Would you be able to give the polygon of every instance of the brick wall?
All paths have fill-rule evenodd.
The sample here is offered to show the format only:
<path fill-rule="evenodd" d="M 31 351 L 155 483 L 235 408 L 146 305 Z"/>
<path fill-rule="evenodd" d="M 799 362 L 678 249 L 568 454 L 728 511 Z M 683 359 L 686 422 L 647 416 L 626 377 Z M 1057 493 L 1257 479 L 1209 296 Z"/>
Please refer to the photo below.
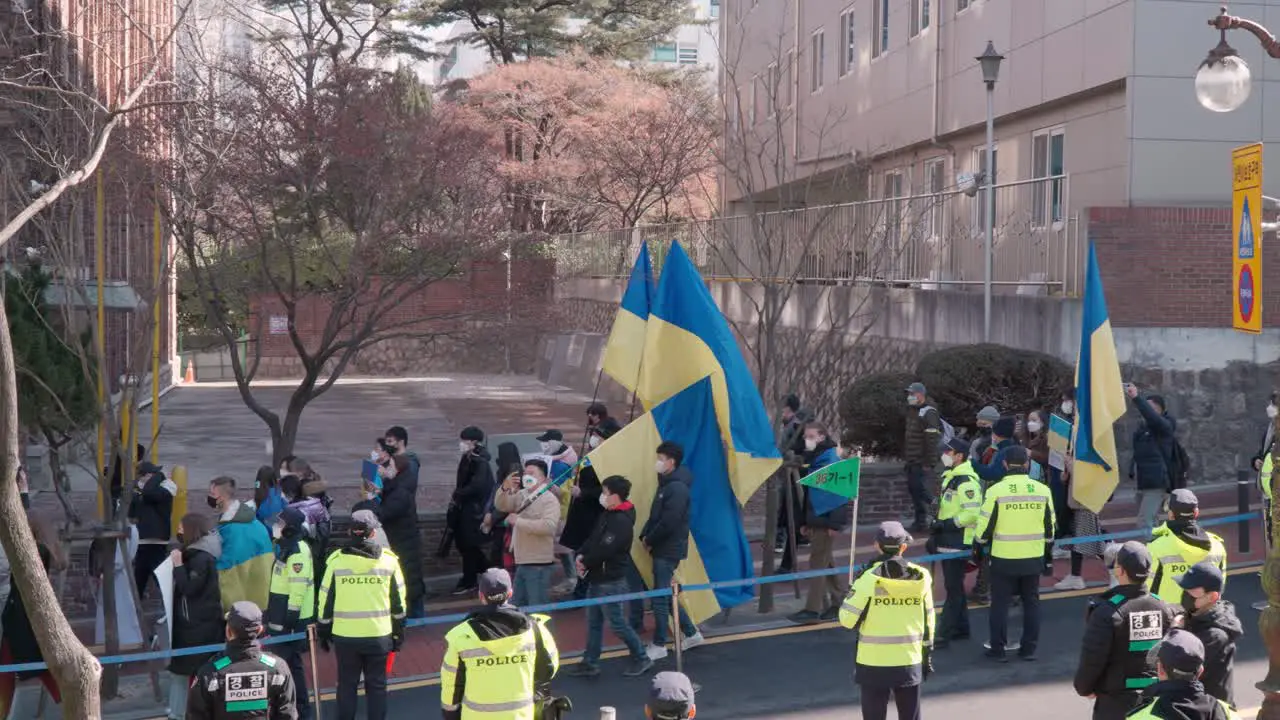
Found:
<path fill-rule="evenodd" d="M 1097 250 L 1112 326 L 1145 327 L 1230 327 L 1233 286 L 1231 207 L 1131 207 L 1091 208 L 1087 230 Z M 1269 327 L 1280 326 L 1280 244 L 1263 242 L 1261 305 L 1263 321 Z"/>

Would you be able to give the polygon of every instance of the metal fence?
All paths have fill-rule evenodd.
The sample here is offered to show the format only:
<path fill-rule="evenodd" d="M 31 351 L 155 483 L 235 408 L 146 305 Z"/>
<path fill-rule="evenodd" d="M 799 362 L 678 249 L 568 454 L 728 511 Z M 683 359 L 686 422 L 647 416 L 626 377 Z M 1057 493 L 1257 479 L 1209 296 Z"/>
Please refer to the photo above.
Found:
<path fill-rule="evenodd" d="M 706 278 L 798 283 L 873 284 L 929 289 L 981 287 L 983 280 L 985 214 L 982 189 L 972 196 L 959 190 L 791 210 L 755 213 L 688 223 L 640 226 L 632 229 L 567 234 L 556 237 L 557 273 L 562 277 L 625 277 L 641 241 L 649 244 L 656 267 L 673 241 L 680 241 Z M 1069 215 L 1069 177 L 1059 176 L 1000 184 L 995 187 L 993 281 L 998 292 L 1078 296 L 1082 288 L 1082 261 L 1078 217 Z"/>

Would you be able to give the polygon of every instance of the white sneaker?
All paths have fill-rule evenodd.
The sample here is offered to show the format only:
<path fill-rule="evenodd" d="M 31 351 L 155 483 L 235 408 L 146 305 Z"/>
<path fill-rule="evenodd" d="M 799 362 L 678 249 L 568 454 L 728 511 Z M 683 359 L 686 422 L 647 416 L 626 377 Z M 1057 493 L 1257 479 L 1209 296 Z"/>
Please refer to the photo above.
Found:
<path fill-rule="evenodd" d="M 705 643 L 706 639 L 700 631 L 691 636 L 685 636 L 680 639 L 680 647 L 682 652 L 687 651 L 700 645 Z"/>
<path fill-rule="evenodd" d="M 1081 590 L 1086 588 L 1086 584 L 1081 576 L 1073 575 L 1069 575 L 1054 585 L 1054 589 L 1059 591 L 1076 590 Z"/>
<path fill-rule="evenodd" d="M 665 646 L 661 646 L 654 644 L 649 644 L 646 648 L 646 656 L 652 661 L 662 660 L 668 656 L 668 651 Z"/>
<path fill-rule="evenodd" d="M 1052 558 L 1055 560 L 1062 560 L 1069 559 L 1071 554 L 1069 550 L 1065 545 L 1060 547 L 1055 547 L 1052 552 Z"/>

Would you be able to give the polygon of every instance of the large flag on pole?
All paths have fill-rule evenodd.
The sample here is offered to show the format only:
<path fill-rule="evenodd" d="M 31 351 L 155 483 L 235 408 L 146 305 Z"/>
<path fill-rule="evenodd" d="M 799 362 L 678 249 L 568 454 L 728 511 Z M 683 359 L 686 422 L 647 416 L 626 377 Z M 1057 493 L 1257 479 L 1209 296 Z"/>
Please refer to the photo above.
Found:
<path fill-rule="evenodd" d="M 1118 485 L 1118 461 L 1113 425 L 1127 411 L 1117 354 L 1110 324 L 1095 248 L 1090 241 L 1083 305 L 1082 334 L 1075 374 L 1077 419 L 1073 435 L 1073 460 L 1070 485 L 1072 500 L 1094 512 L 1100 512 Z"/>
<path fill-rule="evenodd" d="M 646 245 L 642 243 L 618 309 L 604 353 L 602 370 L 629 391 L 636 391 L 644 350 L 646 329 L 654 288 L 654 280 L 651 259 Z"/>
<path fill-rule="evenodd" d="M 703 378 L 710 376 L 716 416 L 727 454 L 730 481 L 738 501 L 744 504 L 782 462 L 765 406 L 734 335 L 690 258 L 676 241 L 667 254 L 660 279 L 650 307 L 644 349 L 644 360 L 640 365 L 637 393 L 646 408 L 652 409 Z"/>
<path fill-rule="evenodd" d="M 690 545 L 688 558 L 679 565 L 678 578 L 684 585 L 747 579 L 753 577 L 753 559 L 742 527 L 740 508 L 729 483 L 728 464 L 714 402 L 712 380 L 704 377 L 659 404 L 651 411 L 631 422 L 589 454 L 587 459 L 601 480 L 613 475 L 625 476 L 632 484 L 630 499 L 636 510 L 636 529 L 632 556 L 645 581 L 652 585 L 652 561 L 639 542 L 640 530 L 649 516 L 657 490 L 657 478 L 654 467 L 656 449 L 662 441 L 674 441 L 684 449 L 684 464 L 694 477 L 690 490 Z M 751 587 L 735 587 L 681 594 L 684 605 L 694 622 L 704 621 L 722 610 L 752 598 Z"/>

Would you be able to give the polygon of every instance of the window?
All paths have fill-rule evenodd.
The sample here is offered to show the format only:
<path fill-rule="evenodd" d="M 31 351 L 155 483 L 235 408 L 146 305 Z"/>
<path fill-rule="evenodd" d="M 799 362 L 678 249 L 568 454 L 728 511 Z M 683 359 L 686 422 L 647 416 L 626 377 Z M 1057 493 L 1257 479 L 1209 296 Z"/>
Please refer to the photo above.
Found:
<path fill-rule="evenodd" d="M 1033 133 L 1032 161 L 1033 178 L 1046 180 L 1034 185 L 1032 216 L 1033 226 L 1040 227 L 1061 223 L 1064 217 L 1063 198 L 1064 187 L 1063 176 L 1064 172 L 1065 132 L 1064 128 L 1058 127 Z"/>
<path fill-rule="evenodd" d="M 873 0 L 873 37 L 872 58 L 878 57 L 885 52 L 889 44 L 889 0 Z"/>
<path fill-rule="evenodd" d="M 711 0 L 710 5 L 710 18 L 718 18 L 720 15 L 720 0 Z"/>
<path fill-rule="evenodd" d="M 883 209 L 885 216 L 886 240 L 896 243 L 900 238 L 903 202 L 899 199 L 904 197 L 904 174 L 898 170 L 885 172 L 883 183 L 883 199 L 886 200 Z"/>
<path fill-rule="evenodd" d="M 909 9 L 908 28 L 908 36 L 914 38 L 919 34 L 920 26 L 920 18 L 919 14 L 920 8 L 920 0 L 908 0 Z"/>
<path fill-rule="evenodd" d="M 857 64 L 856 51 L 856 30 L 854 20 L 854 10 L 850 8 L 840 15 L 841 29 L 840 37 L 843 47 L 840 57 L 839 73 L 842 77 L 855 69 Z"/>
<path fill-rule="evenodd" d="M 957 13 L 966 9 L 977 0 L 956 0 L 956 9 Z"/>
<path fill-rule="evenodd" d="M 678 49 L 678 60 L 679 64 L 698 64 L 698 49 L 697 45 L 691 46 L 680 45 Z"/>
<path fill-rule="evenodd" d="M 974 160 L 975 176 L 980 188 L 974 198 L 974 232 L 980 234 L 984 232 L 986 227 L 985 200 L 986 194 L 985 190 L 987 181 L 983 176 L 986 170 L 986 144 L 975 147 L 974 152 Z M 998 142 L 993 149 L 994 170 L 991 179 L 992 185 L 998 185 L 999 149 Z M 996 197 L 995 201 L 996 213 L 992 216 L 998 220 L 999 188 L 995 187 Z"/>
<path fill-rule="evenodd" d="M 944 231 L 944 205 L 945 199 L 942 194 L 945 188 L 945 158 L 940 157 L 927 160 L 924 164 L 924 179 L 926 186 L 927 200 L 927 210 L 924 214 L 925 232 L 925 238 L 940 238 Z"/>
<path fill-rule="evenodd" d="M 655 62 L 664 62 L 673 63 L 677 61 L 677 46 L 673 43 L 664 43 L 653 46 L 651 56 L 651 60 Z"/>
<path fill-rule="evenodd" d="M 797 85 L 797 75 L 798 69 L 796 65 L 796 58 L 794 50 L 788 50 L 785 60 L 785 81 L 783 91 L 784 107 L 791 107 L 794 102 L 794 96 Z"/>
<path fill-rule="evenodd" d="M 767 80 L 765 100 L 767 104 L 767 116 L 771 118 L 776 116 L 778 111 L 778 102 L 782 81 L 781 69 L 777 63 L 772 63 L 768 66 L 767 75 Z"/>
<path fill-rule="evenodd" d="M 823 30 L 819 30 L 811 36 L 811 92 L 816 92 L 822 89 L 824 80 L 823 73 L 825 62 L 825 34 Z"/>
<path fill-rule="evenodd" d="M 920 4 L 920 13 L 919 17 L 920 21 L 920 29 L 923 30 L 928 28 L 930 24 L 930 0 L 919 0 Z"/>

